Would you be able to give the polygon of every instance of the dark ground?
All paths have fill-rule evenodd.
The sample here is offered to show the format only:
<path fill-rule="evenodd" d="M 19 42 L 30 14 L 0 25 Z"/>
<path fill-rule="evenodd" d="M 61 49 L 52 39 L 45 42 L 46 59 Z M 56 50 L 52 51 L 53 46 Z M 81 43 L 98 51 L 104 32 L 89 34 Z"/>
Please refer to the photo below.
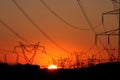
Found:
<path fill-rule="evenodd" d="M 114 63 L 110 63 L 98 64 L 98 65 L 85 68 L 75 69 L 59 69 L 55 70 L 41 69 L 40 68 L 38 65 L 30 65 L 28 64 L 24 65 L 20 64 L 14 65 L 9 65 L 5 63 L 0 63 L 0 80 L 120 80 L 120 62 L 112 62 Z"/>

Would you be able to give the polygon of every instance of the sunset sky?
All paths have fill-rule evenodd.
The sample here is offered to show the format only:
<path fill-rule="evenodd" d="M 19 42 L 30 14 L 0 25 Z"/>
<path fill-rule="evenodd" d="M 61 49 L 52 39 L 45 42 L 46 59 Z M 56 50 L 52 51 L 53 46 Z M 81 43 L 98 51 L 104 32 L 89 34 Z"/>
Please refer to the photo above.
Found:
<path fill-rule="evenodd" d="M 78 30 L 71 27 L 64 23 L 59 19 L 44 6 L 40 1 L 41 0 L 14 0 L 27 14 L 32 20 L 43 32 L 43 33 L 36 29 L 36 28 L 24 15 L 20 10 L 14 3 L 12 0 L 0 0 L 0 20 L 1 20 L 5 23 L 26 40 L 32 44 L 37 44 L 35 43 L 40 42 L 40 45 L 45 46 L 47 53 L 42 55 L 40 51 L 40 53 L 36 59 L 35 63 L 39 64 L 42 59 L 47 62 L 51 60 L 52 56 L 54 58 L 58 58 L 62 56 L 67 56 L 71 54 L 66 52 L 62 49 L 61 49 L 53 43 L 54 42 L 56 43 L 63 48 L 72 53 L 75 51 L 81 52 L 81 51 L 85 52 L 94 45 L 94 41 L 95 35 L 93 31 L 90 28 L 90 27 L 85 18 L 77 2 L 77 0 L 42 0 L 52 11 L 65 21 L 72 25 L 79 27 L 77 28 L 86 29 L 90 29 L 90 30 Z M 101 24 L 102 13 L 105 12 L 110 11 L 114 9 L 111 0 L 80 0 L 83 8 L 89 20 L 93 27 L 97 27 L 95 29 L 97 33 L 102 32 L 104 31 L 102 25 L 98 25 Z M 27 44 L 9 30 L 2 24 L 0 22 L 0 48 L 2 49 L 9 50 L 13 50 L 14 46 L 19 46 L 20 41 Z M 106 21 L 105 25 L 107 25 L 106 29 L 109 30 L 115 29 L 115 27 L 111 27 L 111 25 L 116 24 L 113 20 L 109 20 L 106 16 L 105 23 Z M 7 57 L 8 57 L 8 61 L 10 60 L 9 57 L 14 54 L 8 54 Z M 44 35 L 50 36 L 49 37 L 53 42 L 51 42 L 48 38 Z M 110 24 L 108 26 L 108 23 L 112 23 Z M 1 53 L 1 58 L 3 57 Z M 114 19 L 115 20 L 113 16 L 112 19 Z M 46 34 L 43 35 L 44 32 Z M 101 48 L 102 47 L 98 48 L 101 49 Z"/>

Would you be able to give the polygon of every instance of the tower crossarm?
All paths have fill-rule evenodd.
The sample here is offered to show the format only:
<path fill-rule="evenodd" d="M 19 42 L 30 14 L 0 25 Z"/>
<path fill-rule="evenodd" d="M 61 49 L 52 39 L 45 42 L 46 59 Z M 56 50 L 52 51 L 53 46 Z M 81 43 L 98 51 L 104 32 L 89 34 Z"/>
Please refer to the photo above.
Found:
<path fill-rule="evenodd" d="M 119 14 L 119 9 L 115 9 L 117 10 L 114 10 L 102 13 L 102 15 L 107 15 L 110 14 L 108 15 L 112 14 L 110 15 L 114 14 L 117 15 L 115 14 Z"/>

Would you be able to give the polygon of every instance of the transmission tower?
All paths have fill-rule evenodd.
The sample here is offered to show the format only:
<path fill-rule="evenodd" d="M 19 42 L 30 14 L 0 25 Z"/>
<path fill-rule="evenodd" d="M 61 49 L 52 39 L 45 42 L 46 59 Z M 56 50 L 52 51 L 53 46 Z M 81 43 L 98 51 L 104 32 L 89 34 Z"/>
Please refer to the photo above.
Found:
<path fill-rule="evenodd" d="M 116 8 L 114 10 L 106 12 L 102 14 L 102 22 L 105 22 L 104 21 L 104 15 L 116 15 L 118 19 L 118 28 L 112 30 L 101 32 L 103 33 L 96 34 L 95 39 L 96 43 L 99 36 L 106 36 L 107 38 L 108 44 L 110 44 L 110 37 L 117 36 L 118 36 L 118 47 L 117 51 L 118 49 L 118 54 L 117 61 L 120 61 L 120 0 L 112 0 L 112 1 L 115 7 L 116 5 Z M 103 23 L 103 24 L 104 24 L 105 23 Z"/>
<path fill-rule="evenodd" d="M 22 53 L 26 62 L 26 64 L 32 64 L 34 59 L 36 55 L 36 53 L 39 47 L 43 48 L 42 49 L 42 53 L 46 53 L 45 48 L 44 46 L 39 45 L 39 41 L 38 43 L 33 45 L 33 44 L 26 45 L 20 42 L 20 45 L 19 46 L 15 46 L 13 52 L 17 54 L 17 59 L 16 60 L 18 64 L 19 62 L 19 54 L 17 50 L 17 48 L 20 48 L 22 51 Z M 29 56 L 27 55 L 31 55 L 32 56 Z M 28 53 L 29 53 L 30 54 L 28 54 Z"/>

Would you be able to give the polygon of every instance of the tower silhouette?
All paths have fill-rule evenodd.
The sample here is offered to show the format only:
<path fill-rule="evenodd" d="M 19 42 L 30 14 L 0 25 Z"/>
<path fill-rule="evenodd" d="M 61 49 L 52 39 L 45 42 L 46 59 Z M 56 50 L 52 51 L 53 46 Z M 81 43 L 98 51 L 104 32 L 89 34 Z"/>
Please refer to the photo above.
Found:
<path fill-rule="evenodd" d="M 118 19 L 118 27 L 112 30 L 108 30 L 108 31 L 105 30 L 104 32 L 101 32 L 101 33 L 96 34 L 95 39 L 96 43 L 99 36 L 106 36 L 107 37 L 107 42 L 108 42 L 108 44 L 110 44 L 111 40 L 110 40 L 111 37 L 113 37 L 113 36 L 117 36 L 118 38 L 117 38 L 118 39 L 118 45 L 117 46 L 118 46 L 118 49 L 115 49 L 115 50 L 117 50 L 118 53 L 118 56 L 117 56 L 117 61 L 120 61 L 120 0 L 112 0 L 113 3 L 113 6 L 114 6 L 114 10 L 109 11 L 102 14 L 102 22 L 104 24 L 104 17 L 105 15 L 116 15 Z M 112 49 L 109 48 L 107 48 L 107 52 L 110 54 Z M 114 49 L 113 50 L 114 50 Z"/>

